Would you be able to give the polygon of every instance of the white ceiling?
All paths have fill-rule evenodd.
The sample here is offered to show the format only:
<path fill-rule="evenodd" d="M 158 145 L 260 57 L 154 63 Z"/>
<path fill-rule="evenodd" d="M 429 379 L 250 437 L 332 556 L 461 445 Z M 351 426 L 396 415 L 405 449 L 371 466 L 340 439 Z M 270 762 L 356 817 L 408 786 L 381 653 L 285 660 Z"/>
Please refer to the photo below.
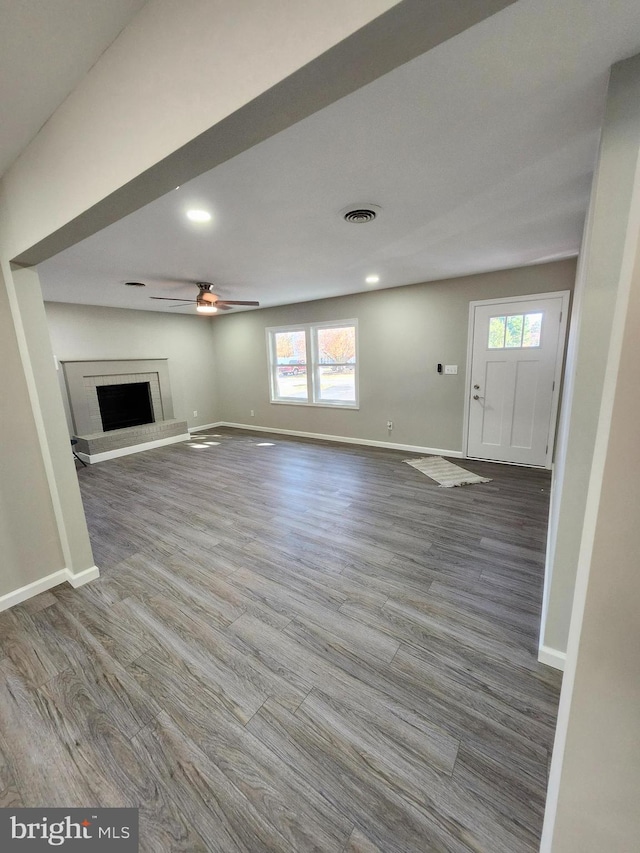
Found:
<path fill-rule="evenodd" d="M 578 252 L 602 118 L 609 65 L 640 51 L 640 3 L 633 0 L 521 0 L 502 12 L 47 261 L 38 267 L 47 300 L 190 313 L 193 307 L 170 309 L 171 303 L 150 301 L 149 295 L 193 297 L 195 289 L 184 281 L 214 281 L 216 293 L 231 299 L 259 299 L 265 307 L 366 290 L 365 275 L 378 273 L 382 288 L 535 263 L 574 255 Z M 372 225 L 349 225 L 338 214 L 351 202 L 379 204 L 384 212 Z M 189 207 L 205 207 L 214 215 L 210 224 L 196 226 L 183 216 Z M 123 287 L 127 279 L 147 282 L 144 290 Z"/>
<path fill-rule="evenodd" d="M 0 175 L 5 171 L 125 26 L 144 4 L 145 0 L 40 0 L 0 0 L 0 170 Z"/>

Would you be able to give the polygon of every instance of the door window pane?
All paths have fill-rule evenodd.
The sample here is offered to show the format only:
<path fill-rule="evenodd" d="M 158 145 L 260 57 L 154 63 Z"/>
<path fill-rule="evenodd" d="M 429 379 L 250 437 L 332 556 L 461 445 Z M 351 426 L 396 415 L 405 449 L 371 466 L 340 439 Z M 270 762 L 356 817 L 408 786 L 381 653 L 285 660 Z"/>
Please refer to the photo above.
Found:
<path fill-rule="evenodd" d="M 489 327 L 488 348 L 491 349 L 500 349 L 504 348 L 505 330 L 505 316 L 490 317 Z"/>
<path fill-rule="evenodd" d="M 543 314 L 542 311 L 535 313 L 490 317 L 489 326 L 488 348 L 491 349 L 540 347 Z"/>
<path fill-rule="evenodd" d="M 518 348 L 522 346 L 523 316 L 522 314 L 518 315 L 511 315 L 507 317 L 506 323 L 505 346 L 507 348 Z"/>
<path fill-rule="evenodd" d="M 522 347 L 539 347 L 541 338 L 541 329 L 543 313 L 531 313 L 524 316 L 524 326 Z"/>

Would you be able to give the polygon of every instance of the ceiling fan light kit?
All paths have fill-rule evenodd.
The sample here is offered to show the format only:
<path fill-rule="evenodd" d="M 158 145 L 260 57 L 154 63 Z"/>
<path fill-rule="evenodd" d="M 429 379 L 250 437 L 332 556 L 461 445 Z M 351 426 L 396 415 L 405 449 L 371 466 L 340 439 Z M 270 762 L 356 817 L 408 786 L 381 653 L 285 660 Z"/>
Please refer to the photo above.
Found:
<path fill-rule="evenodd" d="M 199 297 L 198 298 L 196 306 L 196 312 L 204 314 L 210 314 L 217 313 L 218 309 L 215 304 L 211 301 L 204 300 Z"/>

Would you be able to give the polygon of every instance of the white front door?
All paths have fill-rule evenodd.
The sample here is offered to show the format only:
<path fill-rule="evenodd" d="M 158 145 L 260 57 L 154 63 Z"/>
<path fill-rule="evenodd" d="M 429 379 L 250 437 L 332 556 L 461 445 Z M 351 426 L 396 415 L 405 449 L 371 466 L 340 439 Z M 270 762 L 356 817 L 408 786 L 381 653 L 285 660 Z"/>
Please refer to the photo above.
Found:
<path fill-rule="evenodd" d="M 472 304 L 472 332 L 470 381 L 468 387 L 469 400 L 467 453 L 468 457 L 538 466 L 550 465 L 566 323 L 568 293 L 560 293 Z"/>

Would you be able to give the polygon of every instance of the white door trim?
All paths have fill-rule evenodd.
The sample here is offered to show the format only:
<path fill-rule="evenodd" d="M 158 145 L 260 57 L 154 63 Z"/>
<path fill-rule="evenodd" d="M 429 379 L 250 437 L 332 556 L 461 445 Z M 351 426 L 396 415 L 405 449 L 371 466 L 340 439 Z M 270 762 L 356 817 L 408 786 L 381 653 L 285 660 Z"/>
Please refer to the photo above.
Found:
<path fill-rule="evenodd" d="M 466 368 L 465 401 L 464 408 L 462 449 L 464 458 L 468 458 L 468 452 L 471 372 L 475 314 L 476 307 L 512 302 L 523 302 L 537 299 L 558 298 L 562 299 L 561 319 L 559 337 L 559 352 L 557 356 L 554 378 L 555 383 L 552 400 L 548 445 L 544 467 L 550 469 L 552 465 L 560 391 L 562 375 L 570 298 L 570 290 L 514 296 L 505 296 L 493 299 L 470 301 L 469 306 L 468 337 Z"/>

